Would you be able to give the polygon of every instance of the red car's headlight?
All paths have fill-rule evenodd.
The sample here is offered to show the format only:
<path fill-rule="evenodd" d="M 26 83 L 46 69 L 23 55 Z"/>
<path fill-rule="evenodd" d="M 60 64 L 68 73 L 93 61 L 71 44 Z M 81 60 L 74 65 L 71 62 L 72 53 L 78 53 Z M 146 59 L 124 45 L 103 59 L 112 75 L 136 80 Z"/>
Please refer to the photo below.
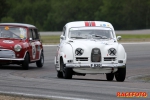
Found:
<path fill-rule="evenodd" d="M 21 51 L 22 48 L 21 45 L 17 44 L 14 46 L 14 50 L 17 52 Z"/>

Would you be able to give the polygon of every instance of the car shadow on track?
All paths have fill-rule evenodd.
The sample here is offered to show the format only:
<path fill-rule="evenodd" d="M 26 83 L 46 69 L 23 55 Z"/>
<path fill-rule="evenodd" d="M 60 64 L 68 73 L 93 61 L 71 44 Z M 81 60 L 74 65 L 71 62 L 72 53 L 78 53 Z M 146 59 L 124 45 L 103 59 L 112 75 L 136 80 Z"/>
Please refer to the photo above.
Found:
<path fill-rule="evenodd" d="M 100 79 L 89 79 L 77 78 L 72 78 L 72 80 L 78 80 L 91 81 L 106 81 L 108 80 Z M 110 82 L 118 82 L 114 80 L 112 81 L 107 81 Z"/>
<path fill-rule="evenodd" d="M 10 65 L 2 65 L 1 64 L 0 69 L 9 70 L 7 69 L 18 70 L 23 70 L 21 66 L 17 65 L 19 66 L 14 65 L 16 66 Z"/>
<path fill-rule="evenodd" d="M 19 65 L 2 65 L 1 64 L 0 69 L 7 70 L 26 70 L 22 68 L 23 67 Z M 28 70 L 36 70 L 41 69 L 36 67 L 31 66 L 30 66 Z"/>

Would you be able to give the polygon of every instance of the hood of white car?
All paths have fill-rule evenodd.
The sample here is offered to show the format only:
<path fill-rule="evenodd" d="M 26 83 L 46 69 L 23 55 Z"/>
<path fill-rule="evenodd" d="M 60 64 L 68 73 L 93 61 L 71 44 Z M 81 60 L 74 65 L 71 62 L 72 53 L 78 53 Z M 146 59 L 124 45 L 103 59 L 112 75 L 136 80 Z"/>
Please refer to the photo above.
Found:
<path fill-rule="evenodd" d="M 84 52 L 82 56 L 85 56 L 91 54 L 92 49 L 95 48 L 99 48 L 101 52 L 101 54 L 108 55 L 108 50 L 111 48 L 113 48 L 117 50 L 118 46 L 118 44 L 116 41 L 115 43 L 113 39 L 109 40 L 81 40 L 77 39 L 79 40 L 70 40 L 69 45 L 70 43 L 73 49 L 73 51 L 74 53 L 77 48 L 81 48 L 85 51 Z"/>
<path fill-rule="evenodd" d="M 86 47 L 90 48 L 94 48 L 97 47 L 97 48 L 105 46 L 113 46 L 113 47 L 118 45 L 118 43 L 116 42 L 113 41 L 115 40 L 101 40 L 103 41 L 99 40 L 71 40 L 70 43 L 74 48 L 79 48 L 77 47 L 83 48 L 81 47 L 85 48 L 83 47 L 87 48 Z"/>

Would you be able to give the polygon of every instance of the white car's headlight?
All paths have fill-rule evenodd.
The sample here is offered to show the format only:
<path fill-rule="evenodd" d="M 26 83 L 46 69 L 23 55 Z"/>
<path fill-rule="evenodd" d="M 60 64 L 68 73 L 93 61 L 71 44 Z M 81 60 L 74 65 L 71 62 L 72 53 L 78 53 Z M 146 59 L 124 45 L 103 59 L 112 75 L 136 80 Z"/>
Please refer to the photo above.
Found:
<path fill-rule="evenodd" d="M 21 45 L 17 44 L 14 46 L 14 50 L 17 52 L 21 51 L 22 48 Z"/>
<path fill-rule="evenodd" d="M 75 51 L 75 54 L 79 56 L 81 56 L 84 52 L 85 51 L 81 48 L 77 48 Z"/>
<path fill-rule="evenodd" d="M 108 54 L 112 56 L 115 56 L 117 52 L 115 48 L 111 48 L 108 50 Z"/>

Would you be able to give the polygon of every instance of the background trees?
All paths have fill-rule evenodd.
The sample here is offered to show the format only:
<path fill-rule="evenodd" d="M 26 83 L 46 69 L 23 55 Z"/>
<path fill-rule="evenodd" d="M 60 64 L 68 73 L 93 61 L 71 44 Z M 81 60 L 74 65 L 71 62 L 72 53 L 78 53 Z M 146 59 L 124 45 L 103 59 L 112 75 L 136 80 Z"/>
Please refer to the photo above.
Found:
<path fill-rule="evenodd" d="M 8 3 L 7 4 L 6 0 L 1 0 L 0 3 L 0 19 L 1 19 L 6 16 L 8 11 L 9 11 L 10 7 Z"/>
<path fill-rule="evenodd" d="M 132 29 L 141 29 L 150 28 L 150 0 L 98 0 L 14 0 L 1 0 L 0 7 L 0 21 L 3 22 L 13 22 L 24 23 L 33 24 L 38 27 L 39 31 L 60 31 L 65 24 L 66 23 L 72 21 L 91 20 L 104 21 L 108 21 L 112 23 L 115 29 L 119 30 Z"/>

